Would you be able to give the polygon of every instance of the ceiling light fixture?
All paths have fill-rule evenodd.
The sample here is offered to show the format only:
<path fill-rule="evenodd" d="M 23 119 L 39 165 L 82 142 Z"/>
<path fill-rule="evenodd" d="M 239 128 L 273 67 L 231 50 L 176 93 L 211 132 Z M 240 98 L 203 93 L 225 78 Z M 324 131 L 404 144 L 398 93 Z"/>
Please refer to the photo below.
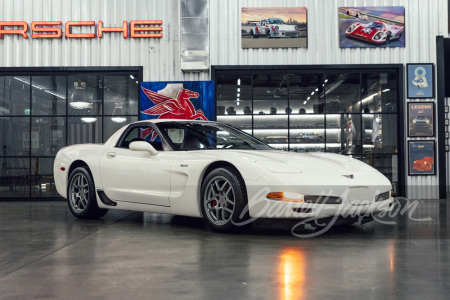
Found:
<path fill-rule="evenodd" d="M 97 121 L 97 118 L 93 117 L 82 117 L 81 120 L 82 122 L 87 123 L 93 123 Z"/>

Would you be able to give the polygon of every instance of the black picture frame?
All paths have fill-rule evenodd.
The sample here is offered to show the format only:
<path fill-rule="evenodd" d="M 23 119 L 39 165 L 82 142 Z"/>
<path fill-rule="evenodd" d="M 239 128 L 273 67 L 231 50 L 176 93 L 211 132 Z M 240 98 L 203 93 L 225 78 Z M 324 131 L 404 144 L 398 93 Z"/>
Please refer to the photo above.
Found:
<path fill-rule="evenodd" d="M 433 63 L 427 63 L 419 64 L 413 63 L 415 64 L 407 64 L 407 68 L 406 72 L 407 78 L 407 85 L 406 83 L 407 91 L 407 99 L 431 99 L 435 98 L 435 87 L 434 89 L 435 81 L 435 69 Z M 428 71 L 422 76 L 416 73 L 417 68 L 422 68 Z M 420 81 L 418 77 L 423 77 Z M 431 70 L 431 74 L 427 73 Z M 422 79 L 425 78 L 425 81 Z"/>
<path fill-rule="evenodd" d="M 435 137 L 435 102 L 407 102 L 408 120 L 408 137 Z M 425 124 L 429 121 L 429 125 Z"/>
<path fill-rule="evenodd" d="M 431 176 L 436 174 L 436 165 L 437 167 L 436 159 L 435 140 L 424 140 L 422 141 L 408 141 L 408 176 Z"/>

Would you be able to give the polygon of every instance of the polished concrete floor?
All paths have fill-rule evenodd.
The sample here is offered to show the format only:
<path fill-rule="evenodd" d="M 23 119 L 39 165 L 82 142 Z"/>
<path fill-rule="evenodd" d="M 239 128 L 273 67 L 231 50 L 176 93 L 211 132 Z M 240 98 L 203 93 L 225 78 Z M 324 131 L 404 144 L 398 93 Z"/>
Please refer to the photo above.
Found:
<path fill-rule="evenodd" d="M 198 219 L 155 214 L 124 211 L 111 211 L 101 220 L 77 220 L 69 213 L 65 202 L 0 202 L 0 299 L 231 299 L 450 299 L 450 229 L 448 221 L 450 214 L 449 201 L 428 200 L 419 202 L 415 211 L 403 212 L 393 217 L 362 225 L 348 225 L 335 227 L 320 235 L 307 238 L 292 235 L 289 225 L 262 221 L 243 234 L 227 235 L 213 233 Z M 317 232 L 308 226 L 293 233 L 304 236 Z"/>

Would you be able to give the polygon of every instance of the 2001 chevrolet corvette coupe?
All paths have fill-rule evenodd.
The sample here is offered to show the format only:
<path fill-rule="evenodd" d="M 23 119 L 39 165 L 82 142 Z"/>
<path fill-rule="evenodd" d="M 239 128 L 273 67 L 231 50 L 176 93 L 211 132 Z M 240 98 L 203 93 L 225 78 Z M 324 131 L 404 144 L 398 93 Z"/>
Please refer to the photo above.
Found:
<path fill-rule="evenodd" d="M 68 146 L 59 151 L 54 161 L 54 174 L 57 191 L 68 200 L 68 206 L 73 215 L 79 218 L 100 218 L 110 209 L 121 209 L 164 213 L 197 217 L 202 217 L 213 230 L 220 232 L 236 232 L 256 218 L 269 218 L 311 220 L 339 217 L 362 217 L 374 212 L 389 211 L 393 202 L 390 181 L 376 170 L 364 163 L 346 156 L 328 153 L 298 153 L 277 151 L 246 133 L 227 125 L 216 122 L 176 120 L 148 120 L 130 124 L 120 129 L 103 144 L 88 144 Z"/>

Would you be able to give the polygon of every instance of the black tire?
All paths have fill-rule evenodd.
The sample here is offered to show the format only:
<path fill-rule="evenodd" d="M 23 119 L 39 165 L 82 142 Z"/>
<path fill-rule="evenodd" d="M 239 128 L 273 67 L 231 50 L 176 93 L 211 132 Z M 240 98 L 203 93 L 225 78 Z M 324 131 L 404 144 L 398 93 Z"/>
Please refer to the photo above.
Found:
<path fill-rule="evenodd" d="M 250 33 L 251 37 L 254 39 L 260 38 L 259 37 L 259 35 L 255 34 L 254 30 L 252 29 L 251 28 Z"/>
<path fill-rule="evenodd" d="M 266 37 L 270 39 L 271 37 L 270 33 L 270 29 L 267 29 L 266 32 Z"/>
<path fill-rule="evenodd" d="M 207 175 L 202 184 L 201 193 L 201 209 L 204 220 L 213 231 L 221 233 L 233 233 L 240 232 L 246 229 L 250 226 L 249 219 L 249 215 L 247 207 L 248 202 L 245 184 L 241 176 L 235 169 L 227 167 L 221 167 L 213 170 Z M 246 210 L 242 217 L 240 216 L 244 210 Z"/>
<path fill-rule="evenodd" d="M 390 42 L 391 40 L 391 33 L 389 32 L 386 39 L 386 42 L 385 42 L 387 46 Z"/>
<path fill-rule="evenodd" d="M 360 16 L 358 12 L 356 15 L 356 18 L 360 18 Z"/>
<path fill-rule="evenodd" d="M 67 189 L 67 197 L 69 209 L 74 216 L 81 219 L 96 219 L 104 216 L 108 211 L 108 209 L 99 208 L 97 203 L 95 191 L 95 186 L 92 177 L 85 167 L 78 167 L 70 174 Z"/>

